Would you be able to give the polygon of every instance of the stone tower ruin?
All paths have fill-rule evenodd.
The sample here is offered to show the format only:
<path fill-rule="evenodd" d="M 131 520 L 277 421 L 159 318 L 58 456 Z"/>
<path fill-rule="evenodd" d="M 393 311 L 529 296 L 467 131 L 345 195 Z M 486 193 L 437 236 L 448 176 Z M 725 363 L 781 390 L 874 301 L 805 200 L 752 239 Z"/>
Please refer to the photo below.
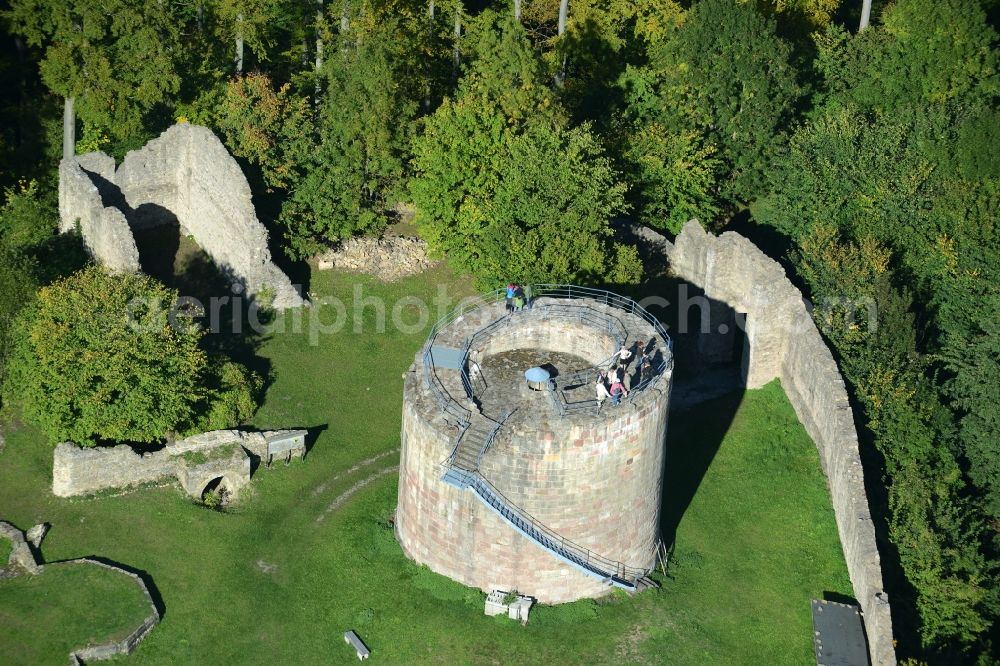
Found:
<path fill-rule="evenodd" d="M 182 122 L 171 127 L 141 149 L 129 152 L 116 168 L 115 159 L 99 151 L 63 159 L 60 165 L 59 197 L 60 231 L 65 232 L 78 228 L 87 251 L 97 261 L 114 272 L 137 272 L 142 268 L 133 232 L 159 226 L 177 225 L 181 234 L 190 235 L 215 263 L 223 274 L 242 285 L 252 297 L 268 291 L 277 310 L 304 305 L 304 301 L 289 279 L 271 260 L 267 229 L 257 220 L 250 187 L 238 164 L 210 129 Z"/>
<path fill-rule="evenodd" d="M 656 563 L 667 421 L 673 363 L 670 340 L 661 325 L 634 301 L 607 292 L 567 286 L 536 286 L 530 307 L 508 314 L 499 293 L 467 303 L 436 324 L 405 379 L 400 477 L 396 523 L 397 536 L 407 556 L 437 572 L 480 589 L 516 590 L 548 604 L 605 595 L 613 586 L 632 591 Z M 635 361 L 627 366 L 633 388 L 619 405 L 596 406 L 595 385 L 599 369 L 607 368 L 617 349 L 637 343 L 650 354 L 651 366 L 641 379 Z M 547 381 L 526 382 L 525 371 L 540 367 L 552 377 Z"/>

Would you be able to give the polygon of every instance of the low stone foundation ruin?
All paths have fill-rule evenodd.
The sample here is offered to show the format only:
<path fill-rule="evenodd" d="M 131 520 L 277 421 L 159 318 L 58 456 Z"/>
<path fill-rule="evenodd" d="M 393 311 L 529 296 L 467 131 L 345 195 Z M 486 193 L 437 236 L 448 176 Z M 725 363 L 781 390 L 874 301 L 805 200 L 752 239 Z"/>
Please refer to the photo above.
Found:
<path fill-rule="evenodd" d="M 179 233 L 191 235 L 225 275 L 239 282 L 251 296 L 267 292 L 277 310 L 302 305 L 304 301 L 283 272 L 271 261 L 267 232 L 256 216 L 248 183 L 238 164 L 210 129 L 179 122 L 138 151 L 129 152 L 116 170 L 114 159 L 100 151 L 62 160 L 60 167 L 59 207 L 61 232 L 72 230 L 77 223 L 87 250 L 97 260 L 113 271 L 131 272 L 140 270 L 139 254 L 132 231 L 169 224 L 179 225 Z"/>
<path fill-rule="evenodd" d="M 874 527 L 864 486 L 864 474 L 858 450 L 858 438 L 843 378 L 832 355 L 808 311 L 801 292 L 788 280 L 782 267 L 745 238 L 731 231 L 717 237 L 704 231 L 696 221 L 690 221 L 668 248 L 671 270 L 677 276 L 704 290 L 704 296 L 745 316 L 746 348 L 743 355 L 743 377 L 747 388 L 758 388 L 778 377 L 798 417 L 817 446 L 830 489 L 840 539 L 856 597 L 862 608 L 873 663 L 882 666 L 895 664 L 890 607 L 884 589 Z M 717 348 L 733 349 L 723 334 Z M 713 321 L 712 336 L 717 337 L 717 321 Z"/>
<path fill-rule="evenodd" d="M 10 543 L 10 553 L 6 562 L 0 561 L 0 579 L 9 578 L 25 573 L 33 575 L 41 572 L 41 567 L 36 560 L 24 533 L 13 525 L 0 519 L 0 539 L 7 539 Z"/>
<path fill-rule="evenodd" d="M 0 566 L 0 574 L 11 572 L 11 576 L 0 575 L 0 579 L 17 575 L 39 575 L 46 569 L 57 567 L 86 566 L 106 569 L 129 578 L 141 591 L 149 607 L 149 615 L 123 639 L 96 645 L 89 645 L 75 650 L 69 654 L 70 663 L 80 665 L 94 661 L 111 659 L 119 655 L 130 655 L 141 642 L 160 622 L 161 615 L 144 580 L 139 575 L 118 566 L 87 557 L 44 564 L 40 563 L 26 541 L 24 533 L 10 523 L 0 520 L 0 538 L 8 538 L 13 545 L 9 563 L 6 568 Z M 46 524 L 34 526 L 27 534 L 28 539 L 42 527 L 41 533 L 44 534 Z M 36 550 L 40 547 L 41 535 L 31 542 Z"/>
<path fill-rule="evenodd" d="M 317 263 L 320 270 L 338 269 L 373 275 L 386 282 L 392 282 L 421 272 L 438 263 L 429 259 L 427 242 L 419 238 L 397 236 L 380 238 L 354 238 L 344 241 L 341 245 L 318 256 Z"/>
<path fill-rule="evenodd" d="M 169 444 L 161 450 L 140 454 L 128 446 L 83 448 L 71 442 L 64 442 L 56 447 L 53 460 L 53 494 L 62 497 L 90 494 L 103 490 L 127 488 L 176 478 L 188 495 L 200 499 L 208 486 L 218 478 L 229 492 L 235 493 L 250 481 L 253 467 L 252 457 L 266 464 L 274 455 L 274 442 L 282 442 L 281 453 L 305 456 L 305 431 L 244 432 L 235 430 L 221 430 L 201 434 Z"/>

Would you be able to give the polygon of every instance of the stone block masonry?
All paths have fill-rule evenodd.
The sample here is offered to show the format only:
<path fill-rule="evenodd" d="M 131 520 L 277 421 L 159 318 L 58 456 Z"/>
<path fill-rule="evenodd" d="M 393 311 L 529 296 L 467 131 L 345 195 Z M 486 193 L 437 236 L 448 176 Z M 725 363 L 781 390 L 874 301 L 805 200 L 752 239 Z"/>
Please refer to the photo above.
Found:
<path fill-rule="evenodd" d="M 40 573 L 41 567 L 37 562 L 23 533 L 13 525 L 0 519 L 0 537 L 10 541 L 10 553 L 7 562 L 0 562 L 0 572 L 6 571 L 8 567 L 17 567 L 10 574 L 14 575 L 21 570 L 31 575 Z"/>
<path fill-rule="evenodd" d="M 268 452 L 267 438 L 282 434 L 305 433 L 301 431 L 246 432 L 234 430 L 221 430 L 201 434 L 177 441 L 157 451 L 140 454 L 128 446 L 83 448 L 71 442 L 64 442 L 55 448 L 53 462 L 53 494 L 62 497 L 85 495 L 108 489 L 121 489 L 176 478 L 190 496 L 200 498 L 208 483 L 221 478 L 230 492 L 236 492 L 251 480 L 251 456 L 264 461 Z"/>
<path fill-rule="evenodd" d="M 413 237 L 398 237 L 391 236 L 382 238 L 353 238 L 345 240 L 336 248 L 321 254 L 316 258 L 319 270 L 337 269 L 374 275 L 383 281 L 392 282 L 423 271 L 438 263 L 429 258 L 427 242 L 422 239 Z"/>
<path fill-rule="evenodd" d="M 495 440 L 477 463 L 478 473 L 504 497 L 506 502 L 555 534 L 593 556 L 593 561 L 614 562 L 639 571 L 654 566 L 658 541 L 666 428 L 671 376 L 669 370 L 658 375 L 629 402 L 597 412 L 592 381 L 586 386 L 585 408 L 563 414 L 552 403 L 545 391 L 530 391 L 518 371 L 516 386 L 508 386 L 509 378 L 491 374 L 489 385 L 468 408 L 477 410 L 473 419 L 499 419 L 499 411 L 517 410 L 498 426 Z M 461 489 L 443 480 L 444 464 L 455 446 L 457 434 L 455 417 L 442 409 L 436 389 L 427 382 L 421 353 L 405 378 L 396 533 L 406 555 L 437 572 L 484 591 L 503 589 L 528 594 L 543 603 L 560 603 L 608 594 L 615 569 L 600 577 L 566 561 L 528 535 L 515 529 L 468 489 Z M 503 303 L 489 304 L 465 314 L 435 336 L 434 344 L 458 348 L 470 340 L 469 356 L 488 366 L 490 358 L 513 351 L 558 352 L 592 365 L 604 363 L 618 344 L 607 328 L 610 319 L 629 340 L 645 342 L 659 335 L 649 322 L 627 311 L 587 298 L 561 299 L 536 299 L 533 309 L 504 319 Z M 465 397 L 457 370 L 441 368 L 433 370 L 452 399 Z M 670 354 L 665 341 L 657 337 L 662 354 Z"/>
<path fill-rule="evenodd" d="M 114 178 L 114 159 L 102 153 L 91 153 L 72 160 L 63 160 L 60 165 L 60 186 L 59 190 L 60 230 L 64 232 L 73 230 L 77 224 L 84 244 L 90 255 L 98 259 L 111 271 L 120 273 L 137 272 L 140 267 L 138 250 L 128 222 L 121 210 L 112 206 L 105 206 L 101 193 L 89 174 L 96 174 L 105 178 Z"/>
<path fill-rule="evenodd" d="M 750 388 L 759 387 L 778 377 L 798 417 L 817 446 L 830 489 L 838 530 L 855 595 L 862 607 L 872 663 L 881 666 L 895 664 L 890 607 L 885 594 L 873 523 L 864 486 L 864 474 L 858 450 L 858 439 L 844 381 L 832 355 L 810 315 L 801 293 L 788 279 L 780 265 L 745 238 L 731 231 L 717 237 L 704 231 L 696 221 L 690 221 L 668 248 L 671 269 L 677 276 L 703 289 L 706 297 L 722 302 L 738 312 L 746 313 L 746 333 L 749 358 L 744 359 L 745 384 Z"/>
<path fill-rule="evenodd" d="M 268 292 L 277 310 L 303 305 L 304 301 L 283 272 L 271 261 L 267 231 L 256 217 L 248 182 L 237 163 L 210 129 L 179 122 L 138 151 L 129 152 L 116 171 L 113 159 L 100 152 L 64 159 L 60 165 L 60 230 L 69 231 L 79 222 L 84 244 L 95 259 L 116 271 L 139 271 L 139 257 L 132 230 L 175 222 L 183 233 L 190 234 L 225 274 L 240 282 L 251 296 Z"/>

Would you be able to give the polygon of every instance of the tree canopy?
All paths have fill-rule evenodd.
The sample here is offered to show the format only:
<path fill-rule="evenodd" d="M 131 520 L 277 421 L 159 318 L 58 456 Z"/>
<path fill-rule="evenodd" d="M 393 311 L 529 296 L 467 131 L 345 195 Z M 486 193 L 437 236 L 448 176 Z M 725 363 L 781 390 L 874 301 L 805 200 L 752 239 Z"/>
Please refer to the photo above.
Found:
<path fill-rule="evenodd" d="M 624 211 L 625 188 L 587 126 L 572 128 L 543 81 L 544 66 L 532 50 L 521 26 L 509 20 L 483 21 L 471 64 L 454 101 L 447 99 L 426 122 L 425 130 L 414 146 L 414 176 L 410 189 L 417 212 L 417 222 L 434 248 L 438 248 L 459 268 L 471 271 L 480 285 L 498 284 L 506 280 L 635 282 L 641 271 L 635 254 L 612 242 L 608 217 Z"/>
<path fill-rule="evenodd" d="M 214 428 L 234 427 L 250 417 L 257 406 L 253 398 L 261 382 L 235 363 L 210 358 L 199 345 L 204 332 L 177 302 L 177 294 L 148 276 L 137 274 L 114 275 L 95 265 L 39 289 L 37 296 L 16 318 L 5 393 L 20 403 L 26 416 L 40 426 L 54 443 L 68 440 L 89 446 L 102 441 L 154 442 L 170 433 L 208 425 Z"/>

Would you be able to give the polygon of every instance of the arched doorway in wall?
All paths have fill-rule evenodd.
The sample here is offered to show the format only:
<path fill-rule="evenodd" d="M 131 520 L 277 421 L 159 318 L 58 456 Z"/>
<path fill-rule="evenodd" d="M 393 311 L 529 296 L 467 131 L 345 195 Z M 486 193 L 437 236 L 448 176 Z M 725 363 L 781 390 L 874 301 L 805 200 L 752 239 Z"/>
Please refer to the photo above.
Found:
<path fill-rule="evenodd" d="M 219 476 L 208 481 L 203 488 L 200 495 L 202 503 L 210 508 L 221 510 L 230 503 L 233 498 L 232 487 L 224 476 Z"/>

